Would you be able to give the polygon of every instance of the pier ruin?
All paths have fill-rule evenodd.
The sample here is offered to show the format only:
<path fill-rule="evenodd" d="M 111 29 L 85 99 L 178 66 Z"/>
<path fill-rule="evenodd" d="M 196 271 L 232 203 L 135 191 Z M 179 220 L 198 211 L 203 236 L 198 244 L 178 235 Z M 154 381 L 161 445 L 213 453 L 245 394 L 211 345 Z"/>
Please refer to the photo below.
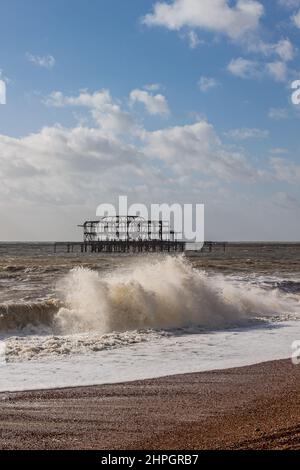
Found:
<path fill-rule="evenodd" d="M 181 252 L 185 251 L 185 242 L 177 239 L 177 234 L 170 227 L 170 222 L 162 220 L 157 221 L 151 220 L 146 220 L 142 217 L 138 216 L 104 216 L 98 220 L 86 221 L 78 227 L 83 228 L 83 242 L 63 243 L 69 253 L 79 249 L 82 253 L 91 252 L 98 253 L 102 252 L 117 253 L 127 253 L 131 252 L 135 253 L 144 252 Z M 55 252 L 60 245 L 62 243 L 55 243 Z"/>

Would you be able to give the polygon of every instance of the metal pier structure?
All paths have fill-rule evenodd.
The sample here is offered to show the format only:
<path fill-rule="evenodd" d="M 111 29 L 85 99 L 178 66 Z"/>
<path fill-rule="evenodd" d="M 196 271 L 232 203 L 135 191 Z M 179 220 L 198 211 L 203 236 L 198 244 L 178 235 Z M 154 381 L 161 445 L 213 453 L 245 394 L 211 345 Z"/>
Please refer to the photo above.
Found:
<path fill-rule="evenodd" d="M 60 251 L 64 247 L 68 253 L 76 252 L 87 253 L 134 253 L 157 252 L 184 252 L 186 243 L 176 239 L 176 233 L 170 229 L 170 222 L 161 220 L 157 221 L 147 220 L 139 216 L 105 216 L 96 221 L 87 221 L 79 227 L 83 228 L 83 242 L 58 242 L 54 244 L 54 252 Z"/>

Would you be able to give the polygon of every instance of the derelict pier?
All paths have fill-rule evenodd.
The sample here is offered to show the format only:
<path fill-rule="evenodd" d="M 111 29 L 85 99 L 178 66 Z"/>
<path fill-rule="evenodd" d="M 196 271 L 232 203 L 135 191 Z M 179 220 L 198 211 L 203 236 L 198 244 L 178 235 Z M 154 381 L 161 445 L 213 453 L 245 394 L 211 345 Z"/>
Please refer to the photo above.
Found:
<path fill-rule="evenodd" d="M 177 235 L 174 231 L 170 229 L 170 222 L 161 220 L 157 221 L 147 220 L 139 216 L 105 216 L 96 221 L 87 221 L 78 227 L 83 228 L 83 242 L 55 243 L 54 248 L 55 252 L 62 246 L 66 247 L 68 253 L 79 251 L 83 253 L 124 253 L 163 252 L 184 252 L 186 243 L 177 239 Z"/>

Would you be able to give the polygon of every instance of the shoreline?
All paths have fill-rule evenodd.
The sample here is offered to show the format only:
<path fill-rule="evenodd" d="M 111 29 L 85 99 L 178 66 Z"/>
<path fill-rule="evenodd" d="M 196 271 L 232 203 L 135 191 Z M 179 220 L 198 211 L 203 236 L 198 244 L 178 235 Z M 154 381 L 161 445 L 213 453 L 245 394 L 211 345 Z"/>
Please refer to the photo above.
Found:
<path fill-rule="evenodd" d="M 0 392 L 0 449 L 123 449 L 165 450 L 195 449 L 300 449 L 300 367 L 293 365 L 290 360 L 280 360 L 236 368 L 169 376 L 159 378 L 103 385 L 17 392 Z"/>
<path fill-rule="evenodd" d="M 47 386 L 32 388 L 4 390 L 0 390 L 0 403 L 3 396 L 25 394 L 29 393 L 48 392 L 68 391 L 106 386 L 116 386 L 129 385 L 132 383 L 164 379 L 170 379 L 173 377 L 178 377 L 217 372 L 223 372 L 230 370 L 242 369 L 259 365 L 267 364 L 271 362 L 279 362 L 291 360 L 291 357 L 283 357 L 279 358 L 268 359 L 239 365 L 221 367 L 213 367 L 209 369 L 187 372 L 179 372 L 165 373 L 161 375 L 146 376 L 141 378 L 123 379 L 119 381 L 112 381 L 70 385 L 55 386 L 51 387 Z M 33 360 L 30 364 L 34 364 Z"/>
<path fill-rule="evenodd" d="M 299 335 L 299 321 L 290 321 L 272 325 L 266 325 L 244 329 L 235 328 L 212 332 L 204 335 L 193 334 L 153 338 L 149 341 L 141 341 L 125 346 L 102 350 L 93 354 L 69 354 L 65 357 L 46 357 L 39 360 L 15 361 L 0 362 L 0 393 L 68 388 L 114 384 L 161 378 L 176 375 L 206 372 L 253 365 L 263 362 L 288 359 L 292 353 L 291 344 Z M 26 347 L 30 348 L 34 352 L 35 342 L 26 346 L 25 340 L 21 344 L 26 354 Z M 61 340 L 50 347 L 68 347 L 68 344 Z"/>

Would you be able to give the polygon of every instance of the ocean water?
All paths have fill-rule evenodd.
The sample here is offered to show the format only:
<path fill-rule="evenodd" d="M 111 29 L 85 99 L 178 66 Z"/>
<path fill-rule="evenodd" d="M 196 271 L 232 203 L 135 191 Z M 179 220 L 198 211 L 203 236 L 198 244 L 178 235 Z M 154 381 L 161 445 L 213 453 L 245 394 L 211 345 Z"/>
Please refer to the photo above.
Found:
<path fill-rule="evenodd" d="M 215 247 L 212 252 L 199 253 L 191 252 L 181 255 L 126 255 L 66 253 L 62 250 L 55 255 L 51 244 L 0 244 L 0 391 L 80 385 L 114 382 L 243 365 L 273 359 L 287 358 L 292 354 L 292 342 L 300 339 L 300 245 L 240 244 L 227 245 L 225 254 L 222 247 Z"/>

